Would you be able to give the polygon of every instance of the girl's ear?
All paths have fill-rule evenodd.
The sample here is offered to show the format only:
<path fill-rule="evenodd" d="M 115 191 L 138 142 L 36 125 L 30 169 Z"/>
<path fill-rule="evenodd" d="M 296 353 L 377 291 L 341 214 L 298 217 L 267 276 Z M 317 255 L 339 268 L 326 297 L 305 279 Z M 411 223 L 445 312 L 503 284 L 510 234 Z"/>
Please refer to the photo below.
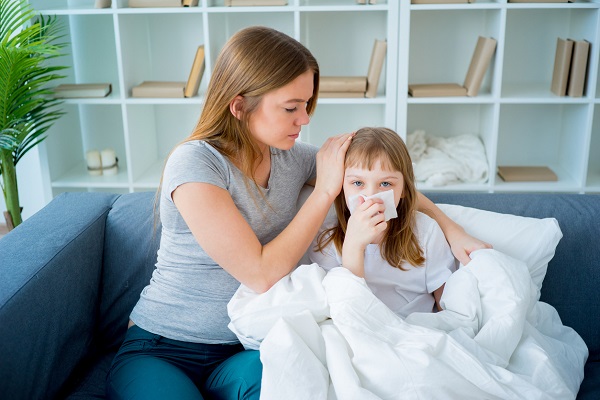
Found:
<path fill-rule="evenodd" d="M 244 100 L 243 96 L 239 95 L 238 94 L 230 103 L 230 111 L 235 118 L 239 120 L 241 120 L 244 108 Z"/>

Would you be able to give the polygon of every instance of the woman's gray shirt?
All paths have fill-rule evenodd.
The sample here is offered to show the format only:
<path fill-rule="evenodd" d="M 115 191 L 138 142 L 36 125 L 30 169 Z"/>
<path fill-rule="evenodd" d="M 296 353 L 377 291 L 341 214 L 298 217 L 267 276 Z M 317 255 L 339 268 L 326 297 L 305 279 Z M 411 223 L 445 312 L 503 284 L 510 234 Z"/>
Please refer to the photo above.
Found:
<path fill-rule="evenodd" d="M 267 189 L 261 188 L 262 196 L 252 181 L 245 181 L 241 171 L 209 144 L 196 140 L 179 145 L 170 156 L 165 167 L 160 198 L 160 214 L 162 233 L 156 266 L 149 284 L 143 290 L 139 300 L 131 314 L 131 319 L 143 329 L 168 338 L 190 342 L 211 343 L 233 343 L 238 341 L 236 337 L 228 328 L 229 319 L 226 306 L 240 283 L 212 260 L 197 242 L 172 201 L 172 193 L 180 185 L 190 182 L 201 182 L 215 185 L 228 191 L 237 207 L 263 245 L 275 238 L 290 222 L 296 214 L 296 204 L 299 193 L 304 184 L 316 176 L 316 159 L 317 147 L 298 141 L 289 151 L 271 149 L 271 170 Z"/>

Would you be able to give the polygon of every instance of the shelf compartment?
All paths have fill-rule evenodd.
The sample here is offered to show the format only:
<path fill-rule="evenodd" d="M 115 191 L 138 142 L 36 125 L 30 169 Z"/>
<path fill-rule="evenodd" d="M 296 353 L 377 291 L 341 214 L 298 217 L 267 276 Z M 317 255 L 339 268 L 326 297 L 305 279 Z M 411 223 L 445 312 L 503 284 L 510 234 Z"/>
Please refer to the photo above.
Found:
<path fill-rule="evenodd" d="M 496 175 L 495 186 L 498 190 L 555 191 L 577 191 L 581 189 L 585 170 L 584 161 L 581 156 L 582 152 L 587 151 L 586 136 L 589 107 L 585 105 L 549 104 L 510 104 L 501 106 L 500 110 L 497 157 L 497 165 L 518 166 L 547 166 L 555 172 L 558 178 L 558 182 L 505 182 Z"/>
<path fill-rule="evenodd" d="M 73 104 L 64 104 L 63 109 L 66 114 L 56 121 L 48 133 L 48 137 L 45 142 L 48 154 L 53 155 L 60 154 L 60 157 L 48 157 L 49 168 L 52 185 L 62 187 L 127 186 L 127 158 L 126 158 L 121 108 L 117 105 Z M 91 149 L 102 150 L 108 148 L 113 148 L 119 161 L 119 173 L 115 176 L 92 176 L 88 173 L 86 163 L 86 152 Z"/>
<path fill-rule="evenodd" d="M 595 47 L 597 16 L 597 10 L 564 8 L 558 8 L 511 9 L 507 11 L 502 84 L 502 98 L 513 98 L 565 99 L 554 94 L 550 90 L 554 66 L 557 38 L 584 39 L 592 43 L 591 48 Z"/>
<path fill-rule="evenodd" d="M 354 12 L 350 11 L 338 12 L 324 12 L 304 12 L 300 14 L 301 41 L 313 54 L 318 61 L 321 76 L 367 76 L 373 48 L 375 40 L 385 40 L 387 36 L 388 26 L 386 11 L 364 12 Z M 388 48 L 386 52 L 386 60 L 380 76 L 378 87 L 378 95 L 380 96 L 385 93 L 387 55 L 392 51 Z"/>
<path fill-rule="evenodd" d="M 145 81 L 163 81 L 186 82 L 198 47 L 206 42 L 203 34 L 201 14 L 127 14 L 118 16 L 119 23 L 124 82 L 126 89 L 126 97 L 131 97 L 131 88 Z M 200 84 L 199 94 L 205 91 L 208 73 L 206 68 Z"/>
<path fill-rule="evenodd" d="M 214 61 L 229 38 L 238 31 L 244 28 L 256 25 L 267 26 L 282 32 L 294 38 L 294 13 L 287 10 L 273 12 L 268 15 L 257 12 L 247 12 L 237 9 L 240 7 L 226 7 L 227 12 L 214 12 L 208 13 L 208 23 L 209 35 L 211 39 L 207 44 L 210 48 L 211 61 L 210 66 L 214 65 Z M 260 10 L 265 7 L 249 7 Z M 281 9 L 281 6 L 276 9 Z"/>
<path fill-rule="evenodd" d="M 131 150 L 130 159 L 130 164 L 133 180 L 133 185 L 137 187 L 152 188 L 158 187 L 165 160 L 175 146 L 190 135 L 198 120 L 201 109 L 196 105 L 136 105 L 127 105 L 129 140 Z"/>
<path fill-rule="evenodd" d="M 411 12 L 408 73 L 408 84 L 427 83 L 455 83 L 463 85 L 472 57 L 479 36 L 490 37 L 498 40 L 500 32 L 500 11 L 495 9 L 454 9 L 445 11 L 431 10 L 420 10 Z M 493 56 L 479 91 L 479 96 L 490 94 L 495 70 L 496 55 Z M 500 40 L 496 47 L 501 45 Z"/>
<path fill-rule="evenodd" d="M 408 117 L 406 133 L 406 141 L 408 136 L 418 130 L 423 130 L 427 136 L 448 138 L 463 135 L 472 135 L 477 137 L 482 141 L 487 161 L 488 181 L 480 183 L 465 182 L 441 186 L 431 186 L 421 183 L 421 187 L 425 190 L 430 188 L 434 190 L 488 190 L 490 177 L 493 171 L 493 163 L 495 159 L 496 141 L 496 134 L 494 124 L 495 108 L 493 104 L 409 104 L 408 109 Z"/>

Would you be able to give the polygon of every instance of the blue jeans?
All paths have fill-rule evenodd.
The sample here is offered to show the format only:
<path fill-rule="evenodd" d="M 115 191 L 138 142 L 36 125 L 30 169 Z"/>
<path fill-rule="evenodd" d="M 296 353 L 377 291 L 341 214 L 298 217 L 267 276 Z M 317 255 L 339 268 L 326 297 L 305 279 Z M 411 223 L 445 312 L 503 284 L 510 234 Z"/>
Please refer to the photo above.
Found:
<path fill-rule="evenodd" d="M 107 380 L 106 394 L 108 399 L 142 399 L 146 400 L 157 399 L 163 400 L 174 399 L 180 400 L 195 399 L 259 399 L 262 368 L 258 351 L 245 351 L 240 343 L 232 345 L 191 343 L 168 339 L 148 332 L 135 325 L 128 329 L 125 339 L 113 361 Z"/>

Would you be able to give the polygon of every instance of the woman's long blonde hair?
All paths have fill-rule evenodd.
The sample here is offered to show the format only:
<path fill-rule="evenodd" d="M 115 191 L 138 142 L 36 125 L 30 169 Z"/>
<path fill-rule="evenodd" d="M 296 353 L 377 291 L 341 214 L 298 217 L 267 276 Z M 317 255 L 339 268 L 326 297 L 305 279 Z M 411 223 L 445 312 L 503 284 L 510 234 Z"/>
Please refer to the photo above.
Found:
<path fill-rule="evenodd" d="M 249 127 L 249 117 L 258 106 L 264 94 L 284 86 L 308 70 L 314 72 L 314 85 L 312 98 L 308 100 L 307 109 L 308 116 L 313 114 L 316 105 L 319 82 L 319 68 L 316 59 L 306 47 L 286 34 L 267 27 L 253 26 L 239 31 L 230 38 L 217 58 L 205 96 L 205 103 L 199 120 L 193 132 L 186 140 L 205 140 L 236 164 L 245 175 L 255 181 L 253 168 L 263 155 L 252 137 Z M 230 102 L 239 95 L 244 97 L 244 108 L 240 119 L 235 118 L 230 111 Z"/>
<path fill-rule="evenodd" d="M 358 130 L 352 140 L 345 157 L 345 168 L 354 167 L 371 170 L 378 160 L 386 170 L 401 172 L 403 176 L 404 184 L 402 196 L 397 207 L 398 217 L 388 221 L 388 226 L 380 247 L 381 255 L 391 266 L 404 270 L 401 264 L 405 261 L 414 266 L 421 266 L 425 260 L 415 232 L 415 216 L 417 209 L 417 194 L 411 158 L 407 148 L 404 142 L 397 133 L 387 128 L 376 128 L 366 127 Z M 334 202 L 338 223 L 333 227 L 321 233 L 317 242 L 317 250 L 322 251 L 329 243 L 333 242 L 339 254 L 342 254 L 342 247 L 350 215 L 345 198 L 343 189 Z"/>

